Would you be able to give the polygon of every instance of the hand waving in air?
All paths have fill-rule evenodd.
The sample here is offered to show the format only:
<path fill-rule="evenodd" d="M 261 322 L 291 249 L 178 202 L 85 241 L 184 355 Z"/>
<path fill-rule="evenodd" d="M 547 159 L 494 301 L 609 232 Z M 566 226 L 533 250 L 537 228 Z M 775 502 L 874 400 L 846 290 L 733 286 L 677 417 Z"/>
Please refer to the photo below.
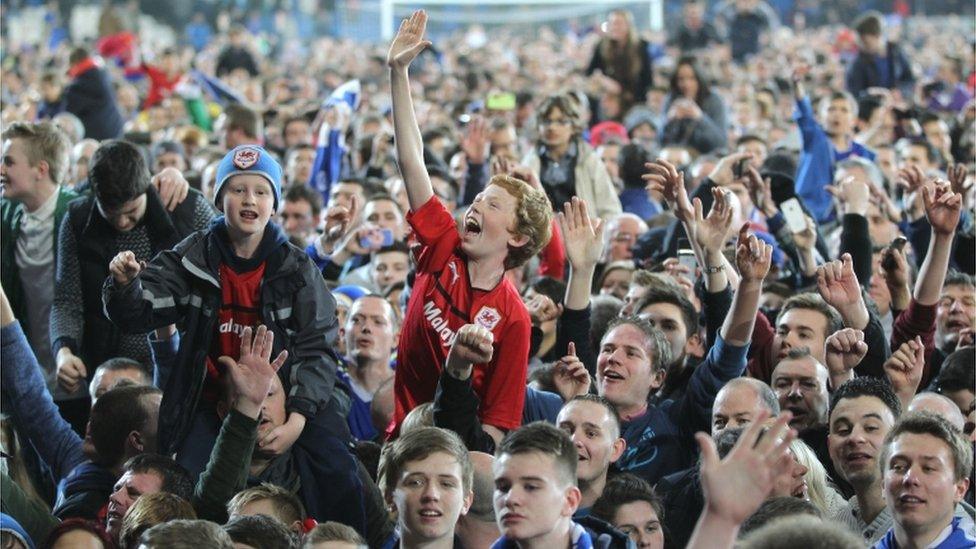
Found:
<path fill-rule="evenodd" d="M 665 160 L 659 159 L 654 162 L 644 164 L 648 172 L 641 176 L 645 182 L 647 191 L 656 191 L 662 194 L 665 200 L 671 208 L 677 218 L 682 221 L 690 220 L 694 212 L 686 190 L 683 174 L 674 166 Z"/>
<path fill-rule="evenodd" d="M 406 19 L 402 22 L 397 34 L 392 43 L 388 52 L 387 65 L 394 69 L 404 69 L 426 48 L 432 43 L 424 38 L 427 20 L 427 15 L 425 11 L 419 10 L 413 13 L 410 18 Z"/>

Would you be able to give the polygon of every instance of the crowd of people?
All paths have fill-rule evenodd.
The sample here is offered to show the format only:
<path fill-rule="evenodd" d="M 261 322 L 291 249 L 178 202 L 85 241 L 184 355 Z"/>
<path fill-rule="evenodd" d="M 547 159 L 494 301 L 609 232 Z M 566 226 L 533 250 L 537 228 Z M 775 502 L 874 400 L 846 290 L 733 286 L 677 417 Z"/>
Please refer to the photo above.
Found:
<path fill-rule="evenodd" d="M 3 162 L 0 166 L 0 394 L 0 546 L 22 548 L 613 548 L 850 547 L 951 549 L 976 546 L 973 455 L 976 438 L 976 76 L 971 16 L 920 17 L 901 3 L 851 15 L 846 25 L 806 26 L 802 5 L 783 19 L 786 2 L 684 0 L 664 35 L 639 32 L 629 11 L 612 11 L 599 28 L 541 29 L 532 35 L 474 27 L 430 37 L 423 10 L 404 19 L 391 43 L 373 45 L 322 37 L 300 45 L 231 23 L 158 49 L 108 5 L 95 42 L 57 40 L 36 48 L 4 49 L 0 111 Z"/>

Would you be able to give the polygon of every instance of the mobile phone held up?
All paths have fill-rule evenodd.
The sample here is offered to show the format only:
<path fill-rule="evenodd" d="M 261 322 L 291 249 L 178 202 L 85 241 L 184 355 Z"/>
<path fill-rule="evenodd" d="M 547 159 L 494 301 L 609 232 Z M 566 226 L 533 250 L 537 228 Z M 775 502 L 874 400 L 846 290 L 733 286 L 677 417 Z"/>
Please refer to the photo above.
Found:
<path fill-rule="evenodd" d="M 791 232 L 798 233 L 806 230 L 807 226 L 805 214 L 797 198 L 793 197 L 785 201 L 780 204 L 780 208 Z"/>
<path fill-rule="evenodd" d="M 695 280 L 696 272 L 698 266 L 696 258 L 688 240 L 682 237 L 678 242 L 678 248 L 677 253 L 679 264 L 687 268 L 687 273 L 682 273 L 686 278 L 693 281 Z"/>

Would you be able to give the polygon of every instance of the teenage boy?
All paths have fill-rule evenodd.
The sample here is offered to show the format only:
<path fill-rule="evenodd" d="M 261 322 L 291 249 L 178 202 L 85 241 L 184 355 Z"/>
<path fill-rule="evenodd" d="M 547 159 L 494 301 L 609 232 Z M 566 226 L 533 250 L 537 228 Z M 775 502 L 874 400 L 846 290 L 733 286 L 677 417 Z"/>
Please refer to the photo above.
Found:
<path fill-rule="evenodd" d="M 887 508 L 894 518 L 894 526 L 874 547 L 878 549 L 921 548 L 947 549 L 976 546 L 976 533 L 972 522 L 963 517 L 954 516 L 956 506 L 962 501 L 970 483 L 973 455 L 971 443 L 946 420 L 934 414 L 919 412 L 906 415 L 896 423 L 886 437 L 880 459 L 883 472 L 884 495 Z"/>
<path fill-rule="evenodd" d="M 169 374 L 160 414 L 159 449 L 165 456 L 176 452 L 179 460 L 195 474 L 203 470 L 220 426 L 215 406 L 220 393 L 219 384 L 226 371 L 224 356 L 234 361 L 239 356 L 243 329 L 263 324 L 275 334 L 275 352 L 287 349 L 291 359 L 278 372 L 287 396 L 287 420 L 261 437 L 260 448 L 271 455 L 281 455 L 296 442 L 307 421 L 317 418 L 337 435 L 348 437 L 342 411 L 333 397 L 336 374 L 336 358 L 331 347 L 336 337 L 335 302 L 327 290 L 318 271 L 302 250 L 290 245 L 282 229 L 270 220 L 281 199 L 281 167 L 263 148 L 245 144 L 229 152 L 218 166 L 214 202 L 225 215 L 215 220 L 208 230 L 197 232 L 171 250 L 160 253 L 144 269 L 131 251 L 122 251 L 110 263 L 110 276 L 102 288 L 105 311 L 116 325 L 130 331 L 147 331 L 182 320 L 184 326 L 177 360 Z"/>
<path fill-rule="evenodd" d="M 502 537 L 493 544 L 492 549 L 566 547 L 583 549 L 594 546 L 590 534 L 571 518 L 580 505 L 581 493 L 576 484 L 577 448 L 566 433 L 547 423 L 537 422 L 522 427 L 505 437 L 498 449 L 494 466 L 495 484 L 494 509 Z"/>
<path fill-rule="evenodd" d="M 3 160 L 0 164 L 0 182 L 3 186 L 3 198 L 0 202 L 0 259 L 0 277 L 16 316 L 23 320 L 32 349 L 42 367 L 50 391 L 59 397 L 64 393 L 56 393 L 56 366 L 50 343 L 50 313 L 54 296 L 58 228 L 67 210 L 68 203 L 78 196 L 66 184 L 70 145 L 67 136 L 50 122 L 32 124 L 16 122 L 3 131 Z"/>
<path fill-rule="evenodd" d="M 408 219 L 421 244 L 416 278 L 404 320 L 395 381 L 395 415 L 387 434 L 394 435 L 409 410 L 433 399 L 440 373 L 459 328 L 472 323 L 488 330 L 494 343 L 469 350 L 462 358 L 474 364 L 473 385 L 481 400 L 480 416 L 485 429 L 499 441 L 503 432 L 521 425 L 531 328 L 529 316 L 515 286 L 503 276 L 506 271 L 520 266 L 544 247 L 550 238 L 552 212 L 546 195 L 519 180 L 505 176 L 494 176 L 465 213 L 460 235 L 451 214 L 436 198 L 423 159 L 423 145 L 412 104 L 407 70 L 412 60 L 431 43 L 424 39 L 427 15 L 419 10 L 403 23 L 388 53 L 397 155 L 411 210 Z"/>
<path fill-rule="evenodd" d="M 827 184 L 834 180 L 833 174 L 836 163 L 854 155 L 874 162 L 875 153 L 853 139 L 857 117 L 857 103 L 853 96 L 844 91 L 835 91 L 822 99 L 820 105 L 820 123 L 814 117 L 813 108 L 804 88 L 802 81 L 808 70 L 806 66 L 795 67 L 792 75 L 796 102 L 796 112 L 795 117 L 800 128 L 803 146 L 796 178 L 796 190 L 818 222 L 829 221 L 835 217 L 833 210 L 833 198 L 826 188 Z"/>
<path fill-rule="evenodd" d="M 457 546 L 454 532 L 459 517 L 466 514 L 473 500 L 472 484 L 473 470 L 467 450 L 458 436 L 450 431 L 434 427 L 422 427 L 405 433 L 385 447 L 379 462 L 378 479 L 388 505 L 396 513 L 398 522 L 397 533 L 382 547 L 391 549 L 400 548 L 450 549 Z"/>
<path fill-rule="evenodd" d="M 611 465 L 619 459 L 627 444 L 621 436 L 620 418 L 612 404 L 601 396 L 586 394 L 574 397 L 561 409 L 556 422 L 559 428 L 567 432 L 576 446 L 578 454 L 578 465 L 576 470 L 577 482 L 582 496 L 576 517 L 587 516 L 593 504 L 602 494 L 607 482 L 607 476 Z"/>

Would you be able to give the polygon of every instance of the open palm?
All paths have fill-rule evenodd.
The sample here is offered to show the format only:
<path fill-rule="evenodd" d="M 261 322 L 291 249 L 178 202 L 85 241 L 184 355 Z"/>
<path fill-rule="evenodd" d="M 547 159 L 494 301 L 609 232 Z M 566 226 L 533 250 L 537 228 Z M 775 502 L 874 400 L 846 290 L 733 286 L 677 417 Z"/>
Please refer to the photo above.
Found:
<path fill-rule="evenodd" d="M 406 19 L 402 22 L 397 34 L 392 43 L 388 52 L 387 63 L 392 68 L 406 68 L 431 42 L 424 39 L 427 19 L 426 11 L 418 10 L 413 13 L 410 18 Z"/>
<path fill-rule="evenodd" d="M 731 232 L 733 211 L 727 199 L 727 190 L 715 186 L 712 190 L 713 198 L 713 204 L 707 216 L 703 217 L 703 207 L 700 199 L 695 198 L 693 202 L 694 210 L 694 224 L 688 228 L 694 239 L 702 249 L 714 252 L 720 251 L 728 241 Z"/>

